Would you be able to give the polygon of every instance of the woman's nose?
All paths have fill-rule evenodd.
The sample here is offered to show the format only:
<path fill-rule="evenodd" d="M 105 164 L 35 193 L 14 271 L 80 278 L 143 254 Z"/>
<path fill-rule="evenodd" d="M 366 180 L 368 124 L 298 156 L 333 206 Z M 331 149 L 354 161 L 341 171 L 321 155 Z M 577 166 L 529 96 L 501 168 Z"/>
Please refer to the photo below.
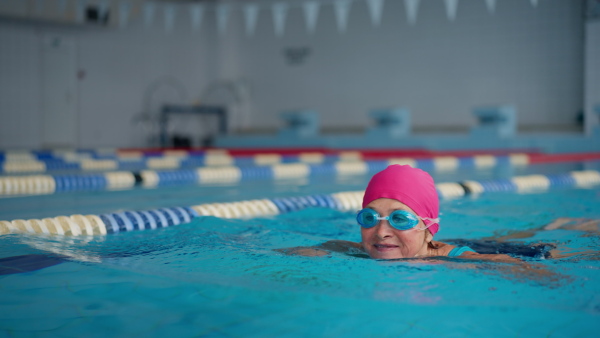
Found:
<path fill-rule="evenodd" d="M 378 237 L 383 238 L 391 237 L 393 234 L 392 228 L 388 221 L 386 220 L 381 220 L 377 226 L 376 233 Z"/>

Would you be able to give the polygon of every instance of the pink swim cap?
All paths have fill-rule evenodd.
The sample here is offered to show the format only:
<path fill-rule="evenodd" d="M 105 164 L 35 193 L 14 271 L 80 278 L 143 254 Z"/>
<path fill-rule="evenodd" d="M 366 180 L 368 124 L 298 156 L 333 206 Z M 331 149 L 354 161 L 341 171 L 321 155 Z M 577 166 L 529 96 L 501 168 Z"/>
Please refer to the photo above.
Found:
<path fill-rule="evenodd" d="M 417 213 L 417 215 L 423 218 L 437 219 L 439 211 L 439 201 L 437 191 L 432 177 L 426 172 L 420 169 L 412 167 L 408 165 L 390 165 L 385 169 L 372 177 L 367 187 L 364 195 L 362 204 L 363 208 L 371 202 L 380 198 L 388 198 L 397 200 L 405 204 Z M 438 232 L 440 224 L 424 221 L 432 235 Z"/>

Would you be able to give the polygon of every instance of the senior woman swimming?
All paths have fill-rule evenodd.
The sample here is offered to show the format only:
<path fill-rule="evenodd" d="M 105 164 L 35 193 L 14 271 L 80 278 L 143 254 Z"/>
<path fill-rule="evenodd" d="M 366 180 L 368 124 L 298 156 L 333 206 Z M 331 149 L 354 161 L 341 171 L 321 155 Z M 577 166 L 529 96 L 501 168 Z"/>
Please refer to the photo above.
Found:
<path fill-rule="evenodd" d="M 435 185 L 431 176 L 425 171 L 405 165 L 392 165 L 372 177 L 365 191 L 362 204 L 363 209 L 357 214 L 357 221 L 361 226 L 362 248 L 371 258 L 388 259 L 438 256 L 459 256 L 467 252 L 475 253 L 469 247 L 455 247 L 433 240 L 434 235 L 439 231 L 439 201 Z"/>
<path fill-rule="evenodd" d="M 310 256 L 325 256 L 329 251 L 346 252 L 358 249 L 376 259 L 391 259 L 436 257 L 445 256 L 507 261 L 512 261 L 516 259 L 503 254 L 480 254 L 467 246 L 456 246 L 433 240 L 434 236 L 439 230 L 439 199 L 433 178 L 426 171 L 406 165 L 391 165 L 372 177 L 365 191 L 362 204 L 363 209 L 358 212 L 357 220 L 361 228 L 361 243 L 337 240 L 330 241 L 314 247 L 301 247 L 277 250 L 286 254 Z"/>

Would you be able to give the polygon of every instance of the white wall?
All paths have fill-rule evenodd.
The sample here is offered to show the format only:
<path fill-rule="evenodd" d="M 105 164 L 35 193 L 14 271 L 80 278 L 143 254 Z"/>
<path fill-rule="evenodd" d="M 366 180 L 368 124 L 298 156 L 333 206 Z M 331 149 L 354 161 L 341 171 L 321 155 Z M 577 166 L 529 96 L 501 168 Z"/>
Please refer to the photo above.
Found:
<path fill-rule="evenodd" d="M 370 122 L 367 113 L 372 108 L 401 105 L 411 109 L 415 127 L 466 127 L 475 124 L 470 112 L 474 106 L 501 103 L 515 104 L 519 110 L 518 124 L 546 126 L 571 125 L 584 106 L 584 82 L 583 1 L 543 0 L 535 8 L 527 0 L 499 0 L 493 15 L 488 12 L 484 0 L 460 0 L 456 21 L 447 20 L 443 0 L 422 0 L 416 25 L 408 25 L 403 1 L 386 0 L 381 27 L 372 27 L 365 0 L 353 1 L 347 32 L 338 33 L 331 4 L 322 6 L 315 34 L 306 33 L 303 13 L 299 7 L 290 8 L 283 37 L 275 37 L 270 9 L 262 7 L 255 36 L 246 36 L 239 6 L 231 14 L 227 34 L 219 35 L 215 32 L 214 9 L 207 10 L 200 32 L 191 32 L 188 19 L 178 19 L 172 32 L 166 35 L 159 18 L 156 27 L 147 29 L 139 19 L 124 29 L 91 29 L 78 26 L 60 26 L 0 19 L 0 148 L 39 148 L 45 145 L 41 137 L 40 50 L 43 36 L 56 35 L 75 41 L 78 53 L 76 67 L 82 76 L 78 81 L 78 147 L 130 147 L 147 145 L 145 134 L 131 120 L 145 108 L 144 94 L 156 83 L 162 81 L 149 105 L 155 108 L 165 101 L 193 103 L 207 85 L 219 80 L 248 84 L 252 96 L 241 111 L 234 110 L 230 125 L 236 128 L 274 128 L 280 125 L 279 112 L 292 109 L 311 108 L 320 111 L 324 127 L 346 128 L 367 127 Z M 304 64 L 292 66 L 286 63 L 282 52 L 289 47 L 309 47 L 311 53 Z M 174 130 L 199 130 L 190 123 L 180 121 L 174 124 Z M 186 94 L 180 95 L 180 86 Z"/>
<path fill-rule="evenodd" d="M 460 1 L 456 21 L 451 23 L 447 18 L 443 1 L 421 1 L 416 26 L 407 24 L 404 1 L 388 1 L 385 5 L 381 27 L 372 27 L 366 1 L 353 1 L 347 33 L 341 34 L 337 31 L 332 5 L 322 5 L 315 35 L 307 35 L 301 8 L 290 9 L 284 37 L 275 37 L 270 12 L 262 11 L 255 37 L 246 37 L 240 32 L 238 61 L 241 66 L 239 77 L 251 82 L 254 95 L 253 127 L 277 126 L 279 111 L 305 107 L 313 108 L 320 112 L 324 126 L 335 127 L 367 126 L 370 122 L 366 112 L 377 107 L 400 105 L 411 109 L 414 126 L 468 126 L 474 124 L 471 111 L 474 106 L 501 103 L 515 104 L 518 108 L 520 125 L 550 126 L 575 123 L 576 114 L 582 110 L 583 84 L 583 28 L 582 1 L 544 0 L 535 8 L 526 0 L 498 0 L 494 16 L 488 13 L 484 1 Z M 304 65 L 287 66 L 282 54 L 285 47 L 310 47 L 311 54 Z"/>
<path fill-rule="evenodd" d="M 600 20 L 586 22 L 586 42 L 585 67 L 586 71 L 585 76 L 585 104 L 586 134 L 591 135 L 595 128 L 600 127 L 600 114 L 595 112 L 595 107 L 600 105 Z"/>
<path fill-rule="evenodd" d="M 114 146 L 130 145 L 134 142 L 142 142 L 142 138 L 132 138 L 127 136 L 142 131 L 138 128 L 131 130 L 135 126 L 131 120 L 133 115 L 139 113 L 148 106 L 155 112 L 163 102 L 178 103 L 191 103 L 197 99 L 202 89 L 210 80 L 205 63 L 207 58 L 202 35 L 180 34 L 167 35 L 162 29 L 156 29 L 148 33 L 142 27 L 119 33 L 107 31 L 97 31 L 80 40 L 80 66 L 86 73 L 80 87 L 81 107 L 81 130 L 85 131 L 81 136 L 81 145 L 85 147 L 103 144 Z M 145 103 L 145 95 L 153 85 L 157 86 L 150 103 Z M 143 146 L 139 143 L 134 145 Z"/>
<path fill-rule="evenodd" d="M 15 147 L 35 148 L 39 146 L 41 131 L 41 119 L 38 113 L 40 109 L 40 62 L 39 58 L 41 43 L 35 28 L 30 26 L 23 26 L 0 23 L 0 148 Z"/>
<path fill-rule="evenodd" d="M 193 33 L 185 20 L 179 20 L 170 34 L 166 32 L 158 17 L 155 27 L 146 28 L 141 19 L 133 22 L 126 28 L 93 28 L 74 25 L 53 25 L 22 21 L 0 20 L 0 149 L 25 148 L 37 149 L 46 146 L 41 136 L 41 60 L 40 48 L 44 37 L 55 36 L 74 41 L 77 49 L 78 97 L 78 114 L 77 147 L 125 147 L 146 146 L 147 136 L 139 125 L 131 120 L 147 106 L 156 109 L 164 102 L 179 103 L 191 103 L 197 100 L 202 90 L 214 75 L 206 63 L 210 60 L 211 40 L 206 28 Z M 144 96 L 153 85 L 157 87 L 151 100 L 145 100 Z"/>

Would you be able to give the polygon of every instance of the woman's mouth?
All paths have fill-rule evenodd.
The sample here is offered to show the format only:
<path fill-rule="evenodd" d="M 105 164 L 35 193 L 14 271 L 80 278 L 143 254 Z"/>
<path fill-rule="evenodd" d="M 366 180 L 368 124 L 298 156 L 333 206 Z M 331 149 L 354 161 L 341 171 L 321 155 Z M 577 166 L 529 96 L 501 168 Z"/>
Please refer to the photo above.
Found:
<path fill-rule="evenodd" d="M 387 244 L 375 244 L 373 245 L 376 250 L 380 252 L 390 251 L 395 249 L 399 247 L 397 245 Z"/>

